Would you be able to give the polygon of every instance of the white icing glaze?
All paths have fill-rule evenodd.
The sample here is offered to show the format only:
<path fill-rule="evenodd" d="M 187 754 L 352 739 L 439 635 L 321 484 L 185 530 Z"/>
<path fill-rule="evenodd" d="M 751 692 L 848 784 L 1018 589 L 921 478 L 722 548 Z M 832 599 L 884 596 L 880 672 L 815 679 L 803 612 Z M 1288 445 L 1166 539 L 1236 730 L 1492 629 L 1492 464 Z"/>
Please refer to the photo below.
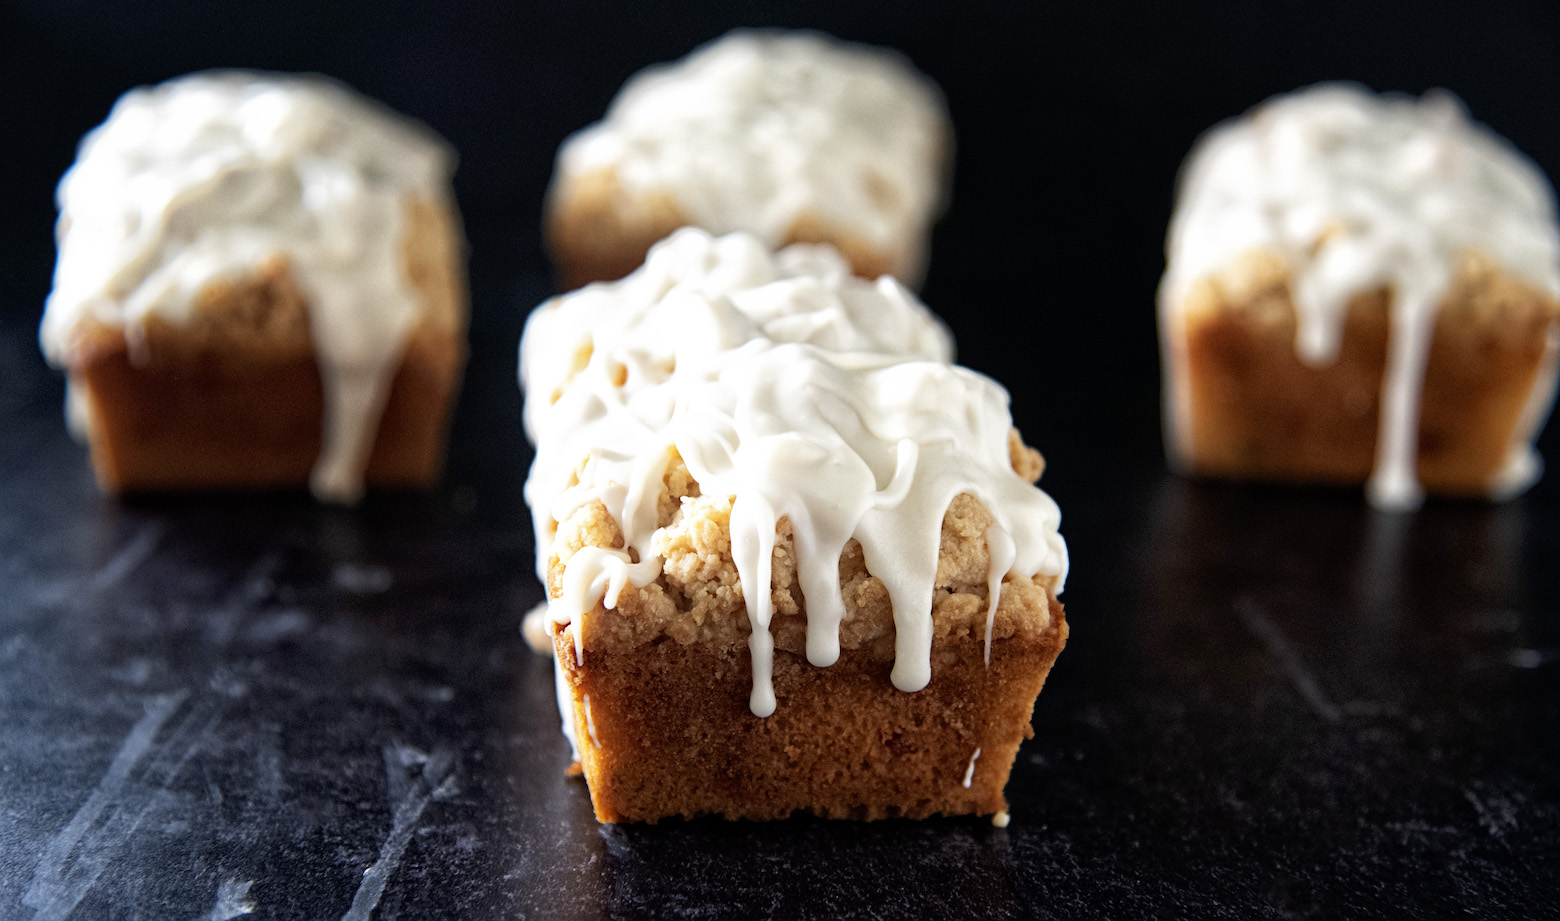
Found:
<path fill-rule="evenodd" d="M 555 686 L 555 695 L 559 710 L 563 733 L 570 746 L 572 759 L 576 762 L 582 761 L 575 725 L 575 715 L 573 701 L 563 670 L 562 660 L 554 656 L 553 663 Z"/>
<path fill-rule="evenodd" d="M 898 55 L 888 50 L 841 42 L 813 32 L 735 31 L 698 49 L 680 62 L 648 68 L 627 81 L 604 119 L 567 139 L 558 154 L 558 175 L 580 175 L 610 168 L 631 193 L 669 192 L 690 221 L 717 234 L 745 230 L 778 247 L 799 216 L 819 217 L 880 247 L 913 253 L 901 279 L 914 285 L 921 275 L 925 232 L 943 201 L 951 129 L 939 90 Z"/>
<path fill-rule="evenodd" d="M 1292 271 L 1291 292 L 1297 315 L 1296 351 L 1307 363 L 1326 364 L 1336 357 L 1348 302 L 1358 294 L 1386 285 L 1394 292 L 1376 464 L 1367 495 L 1380 508 L 1412 508 L 1423 496 L 1415 475 L 1420 388 L 1436 314 L 1459 261 L 1468 252 L 1481 253 L 1515 276 L 1560 296 L 1560 234 L 1556 231 L 1553 194 L 1541 171 L 1501 138 L 1469 119 L 1457 99 L 1438 90 L 1417 98 L 1372 94 L 1351 84 L 1325 84 L 1270 100 L 1246 116 L 1211 130 L 1187 161 L 1167 246 L 1168 268 L 1160 293 L 1162 330 L 1172 355 L 1185 349 L 1179 305 L 1189 285 L 1252 251 L 1270 251 L 1286 259 Z M 1536 474 L 1530 444 L 1535 422 L 1518 428 L 1506 469 L 1489 485 L 1493 494 L 1523 488 Z M 1176 439 L 1188 438 L 1186 394 L 1169 388 L 1165 412 Z"/>
<path fill-rule="evenodd" d="M 977 747 L 969 760 L 967 769 L 962 781 L 962 786 L 967 789 L 972 786 L 976 762 L 980 756 L 982 749 Z"/>
<path fill-rule="evenodd" d="M 656 548 L 656 496 L 673 448 L 706 495 L 735 497 L 730 520 L 732 548 L 752 629 L 753 713 L 772 713 L 769 565 L 778 518 L 788 517 L 793 527 L 798 576 L 807 608 L 807 658 L 816 666 L 831 666 L 840 656 L 838 630 L 845 611 L 836 564 L 848 540 L 859 540 L 868 570 L 885 584 L 892 603 L 896 632 L 895 687 L 917 691 L 930 680 L 931 612 L 942 517 L 954 496 L 970 492 L 993 514 L 991 582 L 1045 575 L 1059 592 L 1068 565 L 1056 505 L 1010 467 L 1008 393 L 988 378 L 951 363 L 951 338 L 925 307 L 889 276 L 872 283 L 851 276 L 844 261 L 829 247 L 793 246 L 773 255 L 752 235 L 716 237 L 688 227 L 655 246 L 642 267 L 621 282 L 593 285 L 543 304 L 529 318 L 520 351 L 527 431 L 538 450 L 525 490 L 535 518 L 538 574 L 544 577 L 557 523 L 591 500 L 600 500 L 623 531 L 625 549 L 583 548 L 568 559 L 552 618 L 572 630 L 581 657 L 581 621 L 599 602 L 610 609 L 626 585 L 644 586 L 661 573 Z"/>
<path fill-rule="evenodd" d="M 195 296 L 211 282 L 246 275 L 275 254 L 284 254 L 305 294 L 326 400 L 321 453 L 310 482 L 317 495 L 336 501 L 356 500 L 390 380 L 412 327 L 423 309 L 401 266 L 402 215 L 411 197 L 445 204 L 454 157 L 428 130 L 323 77 L 224 71 L 199 73 L 125 94 L 104 123 L 84 137 L 76 162 L 59 183 L 58 263 L 39 335 L 44 351 L 55 366 L 68 365 L 73 328 L 86 317 L 124 329 L 134 359 L 142 348 L 141 324 L 155 314 L 174 324 L 188 319 Z"/>

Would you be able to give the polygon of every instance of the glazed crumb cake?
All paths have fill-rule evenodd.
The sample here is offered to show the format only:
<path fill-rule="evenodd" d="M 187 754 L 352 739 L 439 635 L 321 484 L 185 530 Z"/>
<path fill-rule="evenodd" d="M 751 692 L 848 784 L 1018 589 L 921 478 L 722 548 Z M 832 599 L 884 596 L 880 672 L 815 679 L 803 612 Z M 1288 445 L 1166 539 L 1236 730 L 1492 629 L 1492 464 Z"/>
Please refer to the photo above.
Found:
<path fill-rule="evenodd" d="M 1472 121 L 1451 95 L 1378 96 L 1354 85 L 1326 84 L 1277 98 L 1209 133 L 1187 161 L 1167 247 L 1168 267 L 1159 296 L 1164 351 L 1167 447 L 1173 463 L 1189 471 L 1220 476 L 1368 484 L 1368 497 L 1383 508 L 1412 508 L 1425 492 L 1506 497 L 1530 486 L 1541 469 L 1532 445 L 1553 401 L 1560 341 L 1560 247 L 1551 188 L 1540 170 L 1497 135 Z"/>
<path fill-rule="evenodd" d="M 698 49 L 683 60 L 646 69 L 626 82 L 603 120 L 566 139 L 558 154 L 545 220 L 549 248 L 562 288 L 619 278 L 638 267 L 650 245 L 687 224 L 718 233 L 748 231 L 775 248 L 794 242 L 828 242 L 842 253 L 857 274 L 870 279 L 887 272 L 915 287 L 923 271 L 930 227 L 946 201 L 953 132 L 939 90 L 902 57 L 886 49 L 844 42 L 814 32 L 737 30 Z"/>
<path fill-rule="evenodd" d="M 614 822 L 704 815 L 773 820 L 800 811 L 830 817 L 872 818 L 1004 813 L 1003 789 L 1038 693 L 1068 634 L 1059 594 L 1068 564 L 1056 505 L 1034 485 L 1044 464 L 1013 430 L 1005 391 L 987 378 L 951 363 L 950 337 L 926 308 L 890 277 L 864 282 L 827 246 L 794 246 L 774 254 L 753 236 L 685 229 L 655 247 L 644 266 L 621 282 L 591 286 L 540 306 L 529 320 L 522 346 L 526 426 L 538 452 L 525 490 L 535 518 L 539 574 L 547 585 L 546 627 L 556 652 L 561 709 L 600 820 Z"/>
<path fill-rule="evenodd" d="M 105 123 L 89 134 L 59 188 L 58 266 L 40 330 L 49 361 L 67 371 L 74 428 L 87 439 L 98 480 L 107 491 L 311 485 L 324 500 L 353 501 L 368 484 L 431 486 L 442 464 L 446 423 L 465 359 L 466 290 L 463 240 L 450 186 L 454 155 L 432 132 L 323 77 L 217 70 L 126 93 Z"/>

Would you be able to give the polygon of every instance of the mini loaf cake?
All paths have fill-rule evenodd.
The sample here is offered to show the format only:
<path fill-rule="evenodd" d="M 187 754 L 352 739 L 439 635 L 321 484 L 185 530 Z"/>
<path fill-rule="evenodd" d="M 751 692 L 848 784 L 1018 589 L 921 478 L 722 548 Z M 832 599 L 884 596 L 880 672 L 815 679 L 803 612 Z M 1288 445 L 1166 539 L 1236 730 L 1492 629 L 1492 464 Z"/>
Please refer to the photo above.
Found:
<path fill-rule="evenodd" d="M 922 276 L 930 227 L 944 203 L 953 139 L 940 91 L 895 52 L 837 41 L 814 32 L 736 31 L 697 50 L 680 62 L 649 68 L 630 79 L 613 102 L 605 119 L 566 139 L 559 152 L 547 208 L 546 235 L 562 288 L 622 277 L 640 264 L 650 245 L 681 226 L 694 225 L 718 234 L 746 230 L 775 248 L 794 242 L 829 242 L 845 255 L 856 274 L 872 279 L 887 272 L 914 286 Z"/>
<path fill-rule="evenodd" d="M 1352 85 L 1330 84 L 1280 97 L 1209 133 L 1187 161 L 1167 245 L 1168 267 L 1159 295 L 1164 358 L 1167 448 L 1173 463 L 1191 472 L 1223 476 L 1367 484 L 1371 502 L 1386 508 L 1412 508 L 1425 491 L 1509 497 L 1530 485 L 1541 468 L 1531 445 L 1552 404 L 1560 333 L 1560 249 L 1551 188 L 1539 170 L 1501 138 L 1470 120 L 1456 99 L 1438 91 L 1422 97 L 1378 96 Z"/>
<path fill-rule="evenodd" d="M 555 647 L 561 709 L 602 822 L 707 814 L 770 820 L 801 811 L 855 819 L 1002 812 L 1005 782 L 1038 693 L 1068 633 L 1058 594 L 1069 565 L 1056 505 L 1034 485 L 1043 463 L 1012 428 L 1006 391 L 986 377 L 950 363 L 952 344 L 942 325 L 891 276 L 865 282 L 829 247 L 797 245 L 773 255 L 756 237 L 683 229 L 653 248 L 644 266 L 619 283 L 592 286 L 545 303 L 529 319 L 522 345 L 525 423 L 538 452 L 525 489 L 535 520 L 539 574 L 548 588 L 547 625 Z"/>
<path fill-rule="evenodd" d="M 87 138 L 59 186 L 58 261 L 39 336 L 48 360 L 68 373 L 68 409 L 74 430 L 87 438 L 99 484 L 108 491 L 309 485 L 324 500 L 354 501 L 367 483 L 424 487 L 437 479 L 447 420 L 465 358 L 466 292 L 463 241 L 450 187 L 453 153 L 430 131 L 323 77 L 210 71 L 129 92 Z"/>

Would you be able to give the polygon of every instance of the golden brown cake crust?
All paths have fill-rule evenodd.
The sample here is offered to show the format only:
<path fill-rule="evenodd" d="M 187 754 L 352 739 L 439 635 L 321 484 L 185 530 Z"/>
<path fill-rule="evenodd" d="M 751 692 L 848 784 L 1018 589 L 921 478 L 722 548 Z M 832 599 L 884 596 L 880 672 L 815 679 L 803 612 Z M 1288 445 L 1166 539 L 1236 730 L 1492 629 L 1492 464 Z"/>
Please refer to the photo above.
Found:
<path fill-rule="evenodd" d="M 1196 282 L 1183 298 L 1184 357 L 1171 345 L 1166 351 L 1172 390 L 1180 389 L 1188 430 L 1180 433 L 1181 461 L 1194 473 L 1243 478 L 1363 484 L 1374 468 L 1383 376 L 1387 353 L 1391 292 L 1384 289 L 1362 294 L 1349 302 L 1337 361 L 1319 367 L 1302 363 L 1295 350 L 1296 315 L 1290 296 L 1288 267 L 1276 257 L 1256 252 L 1219 274 Z M 1419 426 L 1417 476 L 1427 490 L 1447 494 L 1486 495 L 1502 466 L 1523 411 L 1545 366 L 1546 336 L 1560 317 L 1560 307 L 1551 297 L 1505 274 L 1485 259 L 1469 255 L 1460 265 L 1437 318 L 1424 379 Z"/>
<path fill-rule="evenodd" d="M 670 193 L 635 194 L 625 189 L 612 168 L 582 174 L 557 176 L 547 200 L 544 233 L 560 290 L 570 290 L 595 281 L 610 281 L 624 277 L 642 264 L 650 246 L 690 223 Z M 802 215 L 794 221 L 781 245 L 796 243 L 830 243 L 845 257 L 855 275 L 872 280 L 886 273 L 903 277 L 911 260 L 911 254 L 884 252 L 815 216 Z"/>
<path fill-rule="evenodd" d="M 156 317 L 131 330 L 89 322 L 73 328 L 65 359 L 71 384 L 85 400 L 93 467 L 101 487 L 110 492 L 174 489 L 282 487 L 306 484 L 321 447 L 323 390 L 309 326 L 307 301 L 284 258 L 278 255 L 244 278 L 215 282 L 199 292 L 188 322 L 175 323 Z M 465 359 L 466 298 L 463 245 L 456 215 L 445 205 L 417 201 L 408 205 L 402 260 L 407 279 L 421 297 L 425 309 L 408 340 L 388 394 L 365 479 L 372 485 L 429 486 L 436 480 L 442 464 L 446 426 Z"/>
<path fill-rule="evenodd" d="M 873 819 L 997 813 L 1007 807 L 1002 791 L 1021 740 L 1029 736 L 1033 704 L 1068 633 L 1061 606 L 1052 599 L 1046 628 L 1035 635 L 995 642 L 988 668 L 981 636 L 966 633 L 934 642 L 932 683 L 917 693 L 898 692 L 889 681 L 891 664 L 863 650 L 848 652 L 830 668 L 817 668 L 793 652 L 777 651 L 774 662 L 775 714 L 761 719 L 747 710 L 752 668 L 745 643 L 683 645 L 667 637 L 624 653 L 591 652 L 577 665 L 567 631 L 555 635 L 556 650 L 575 703 L 575 729 L 596 815 L 603 822 L 653 821 L 672 816 L 718 815 L 729 819 L 781 819 L 799 811 L 831 818 Z M 978 748 L 968 788 L 962 783 Z"/>
<path fill-rule="evenodd" d="M 751 632 L 738 573 L 732 557 L 729 525 L 733 497 L 703 495 L 679 457 L 673 451 L 657 497 L 658 519 L 654 550 L 663 560 L 661 573 L 643 588 L 626 587 L 611 610 L 599 605 L 582 618 L 579 628 L 584 649 L 625 652 L 666 635 L 683 644 L 700 643 L 718 646 L 745 642 Z M 942 520 L 932 617 L 937 638 L 986 627 L 990 556 L 984 535 L 995 519 L 975 497 L 962 493 L 952 500 Z M 859 543 L 849 540 L 839 561 L 839 579 L 846 612 L 839 631 L 842 650 L 869 646 L 875 658 L 888 662 L 894 655 L 894 622 L 888 591 L 881 581 L 868 572 Z M 791 522 L 780 517 L 771 564 L 772 631 L 776 648 L 800 654 L 805 650 L 805 602 L 801 594 Z M 557 527 L 548 564 L 548 593 L 553 599 L 562 595 L 564 568 L 571 556 L 585 546 L 623 549 L 622 532 L 600 500 L 584 504 Z M 1038 575 L 1034 580 L 1006 578 L 992 625 L 993 638 L 1002 639 L 1045 625 L 1052 582 Z M 1015 471 L 1033 483 L 1045 465 L 1038 452 L 1024 444 L 1015 429 L 1008 444 Z"/>
<path fill-rule="evenodd" d="M 599 603 L 570 629 L 554 632 L 554 643 L 574 705 L 576 737 L 599 819 L 616 822 L 706 814 L 766 820 L 802 811 L 828 817 L 875 818 L 998 812 L 1006 807 L 1001 794 L 1020 740 L 1028 734 L 1032 705 L 1068 635 L 1064 614 L 1047 578 L 1006 578 L 991 626 L 991 665 L 985 665 L 989 559 L 985 534 L 994 519 L 977 498 L 957 495 L 944 516 L 933 606 L 932 681 L 919 693 L 900 692 L 888 679 L 895 655 L 893 613 L 886 587 L 866 569 L 859 544 L 850 540 L 838 564 L 846 614 L 840 628 L 841 660 L 829 667 L 814 667 L 805 658 L 806 617 L 789 519 L 780 518 L 772 561 L 775 714 L 758 719 L 747 708 L 753 679 L 748 644 L 751 628 L 730 547 L 730 496 L 704 496 L 675 453 L 662 480 L 655 551 L 664 559 L 661 575 L 642 588 L 627 587 L 610 610 Z M 559 598 L 567 559 L 584 546 L 622 548 L 621 532 L 601 502 L 591 502 L 558 525 L 549 567 L 549 596 Z M 1044 461 L 1013 432 L 1009 445 L 1015 470 L 1033 481 Z M 969 789 L 961 784 L 975 749 L 981 750 Z M 581 657 L 577 660 L 573 630 L 579 630 Z"/>

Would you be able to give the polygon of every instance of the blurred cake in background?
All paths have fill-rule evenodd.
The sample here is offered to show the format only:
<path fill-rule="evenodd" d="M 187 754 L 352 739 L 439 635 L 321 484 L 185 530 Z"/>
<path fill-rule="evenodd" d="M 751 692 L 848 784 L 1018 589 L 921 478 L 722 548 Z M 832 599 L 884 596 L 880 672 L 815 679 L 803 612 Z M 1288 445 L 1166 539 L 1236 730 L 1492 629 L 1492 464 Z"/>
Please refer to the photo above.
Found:
<path fill-rule="evenodd" d="M 465 360 L 466 294 L 464 242 L 450 184 L 455 157 L 427 128 L 323 77 L 229 71 L 198 73 L 125 94 L 104 124 L 89 133 L 59 187 L 58 262 L 39 337 L 48 359 L 67 372 L 71 426 L 88 440 L 98 481 L 107 491 L 302 486 L 326 500 L 354 501 L 368 484 L 430 486 L 442 466 L 446 424 Z"/>
<path fill-rule="evenodd" d="M 1540 170 L 1502 138 L 1469 119 L 1460 102 L 1444 91 L 1413 97 L 1374 94 L 1351 84 L 1324 84 L 1276 98 L 1206 134 L 1187 161 L 1169 234 L 1159 310 L 1164 362 L 1167 449 L 1173 464 L 1192 473 L 1244 478 L 1366 484 L 1370 501 L 1385 508 L 1412 508 L 1428 492 L 1505 498 L 1530 486 L 1542 467 L 1531 445 L 1552 405 L 1560 340 L 1560 247 L 1552 189 Z"/>
<path fill-rule="evenodd" d="M 914 288 L 923 275 L 931 226 L 946 201 L 952 150 L 951 128 L 940 91 L 896 52 L 836 40 L 814 32 L 734 31 L 674 63 L 647 68 L 626 82 L 603 120 L 569 137 L 560 148 L 547 204 L 546 235 L 561 289 L 624 276 L 639 265 L 650 245 L 681 226 L 695 225 L 717 234 L 746 230 L 773 248 L 796 242 L 829 242 L 845 255 L 856 274 L 869 278 L 890 273 Z"/>

